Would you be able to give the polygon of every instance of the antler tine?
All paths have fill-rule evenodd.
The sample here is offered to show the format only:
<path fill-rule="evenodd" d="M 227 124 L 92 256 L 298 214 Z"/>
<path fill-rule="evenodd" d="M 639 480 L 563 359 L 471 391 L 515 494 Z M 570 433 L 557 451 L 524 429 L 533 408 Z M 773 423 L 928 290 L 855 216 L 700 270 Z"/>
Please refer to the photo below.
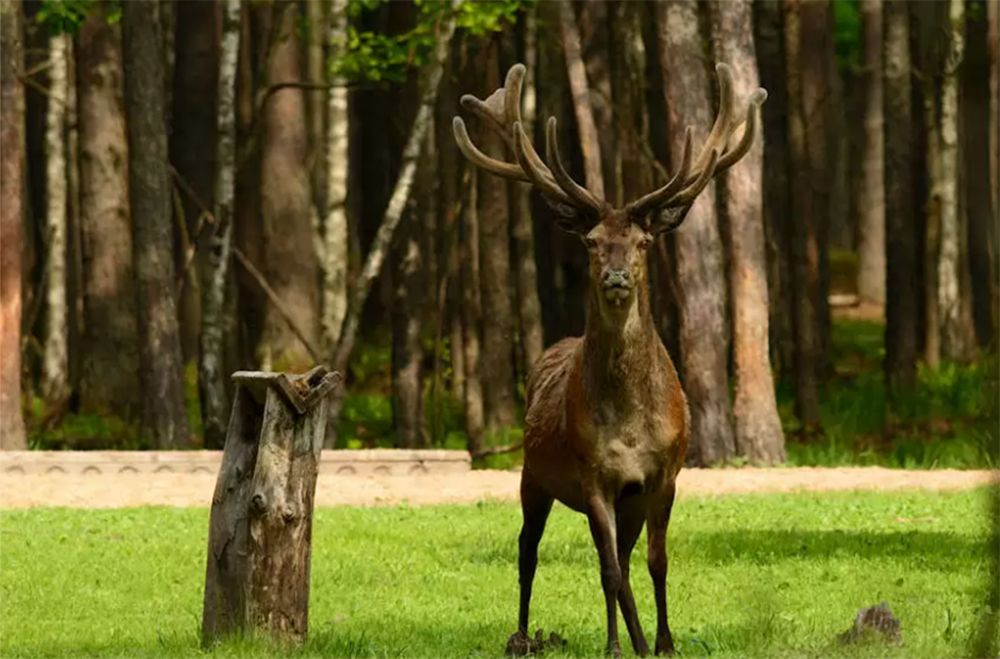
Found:
<path fill-rule="evenodd" d="M 476 166 L 504 178 L 530 182 L 531 180 L 519 166 L 489 157 L 478 149 L 472 142 L 468 134 L 464 120 L 460 117 L 454 117 L 453 122 L 453 130 L 458 147 L 465 157 Z"/>
<path fill-rule="evenodd" d="M 691 164 L 692 146 L 692 129 L 689 125 L 685 131 L 685 138 L 681 165 L 667 184 L 656 190 L 629 204 L 627 208 L 628 214 L 635 217 L 641 217 L 646 215 L 653 209 L 661 205 L 684 186 L 688 179 Z"/>
<path fill-rule="evenodd" d="M 546 144 L 547 156 L 552 165 L 552 171 L 559 186 L 578 206 L 591 209 L 598 213 L 603 212 L 606 203 L 597 199 L 590 191 L 576 183 L 565 170 L 559 154 L 557 134 L 557 121 L 555 117 L 550 117 L 547 125 L 546 138 Z"/>
<path fill-rule="evenodd" d="M 667 202 L 669 206 L 683 206 L 692 203 L 695 199 L 707 185 L 716 172 L 716 167 L 719 160 L 719 154 L 717 149 L 713 149 L 710 153 L 707 165 L 699 174 L 696 180 Z"/>
<path fill-rule="evenodd" d="M 532 160 L 539 158 L 534 151 L 521 123 L 517 121 L 513 128 L 514 151 L 521 168 L 532 183 L 543 193 L 566 205 L 573 207 L 579 206 L 556 183 L 548 173 L 547 169 Z"/>
<path fill-rule="evenodd" d="M 752 146 L 757 128 L 758 110 L 767 98 L 767 91 L 759 87 L 751 96 L 747 110 L 744 134 L 735 149 L 728 150 L 722 155 L 716 168 L 716 173 L 726 170 L 747 154 Z"/>
<path fill-rule="evenodd" d="M 712 129 L 693 167 L 696 176 L 705 166 L 709 154 L 712 149 L 722 152 L 729 134 L 731 117 L 733 113 L 732 89 L 733 85 L 731 72 L 728 66 L 722 62 L 716 65 L 716 71 L 719 84 L 719 111 Z"/>

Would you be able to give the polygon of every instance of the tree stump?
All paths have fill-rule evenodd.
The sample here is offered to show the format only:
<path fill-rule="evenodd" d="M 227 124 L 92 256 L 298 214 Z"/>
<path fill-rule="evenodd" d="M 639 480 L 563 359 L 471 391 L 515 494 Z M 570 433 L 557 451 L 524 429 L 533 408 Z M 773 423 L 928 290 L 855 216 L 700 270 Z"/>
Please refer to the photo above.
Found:
<path fill-rule="evenodd" d="M 307 635 L 313 507 L 318 468 L 325 432 L 329 395 L 340 382 L 341 375 L 319 365 L 302 376 L 257 372 L 237 372 L 232 376 L 237 386 L 225 447 L 211 508 L 201 642 L 206 646 L 229 634 L 263 631 L 284 641 L 301 642 Z"/>

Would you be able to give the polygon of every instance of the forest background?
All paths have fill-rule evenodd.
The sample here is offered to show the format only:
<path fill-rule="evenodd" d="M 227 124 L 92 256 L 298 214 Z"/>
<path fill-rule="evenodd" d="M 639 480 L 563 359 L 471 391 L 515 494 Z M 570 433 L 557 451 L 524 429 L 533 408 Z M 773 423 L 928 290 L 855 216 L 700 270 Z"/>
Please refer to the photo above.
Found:
<path fill-rule="evenodd" d="M 456 149 L 451 119 L 464 115 L 476 143 L 499 158 L 504 147 L 459 107 L 460 94 L 488 97 L 516 61 L 528 65 L 523 113 L 538 146 L 544 119 L 554 116 L 571 173 L 614 203 L 627 202 L 663 184 L 679 162 L 683 128 L 692 124 L 698 145 L 716 113 L 715 62 L 733 66 L 738 96 L 760 84 L 770 93 L 762 109 L 763 144 L 706 190 L 681 228 L 649 251 L 653 314 L 690 399 L 694 432 L 688 462 L 697 465 L 763 463 L 996 467 L 998 276 L 998 2 L 866 0 L 440 2 L 359 0 L 349 2 L 8 0 L 0 1 L 2 78 L 0 82 L 2 309 L 0 388 L 0 437 L 4 449 L 222 448 L 235 370 L 303 371 L 322 362 L 346 374 L 327 434 L 327 447 L 467 448 L 481 465 L 516 463 L 523 409 L 525 375 L 544 347 L 583 330 L 587 286 L 586 249 L 525 186 L 476 172 Z"/>

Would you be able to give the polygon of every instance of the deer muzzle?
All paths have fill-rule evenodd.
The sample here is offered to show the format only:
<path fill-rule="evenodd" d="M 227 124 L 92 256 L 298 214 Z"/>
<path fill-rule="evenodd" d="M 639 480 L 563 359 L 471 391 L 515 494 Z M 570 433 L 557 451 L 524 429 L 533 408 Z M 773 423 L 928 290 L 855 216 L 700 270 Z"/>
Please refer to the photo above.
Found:
<path fill-rule="evenodd" d="M 606 299 L 619 304 L 630 297 L 633 287 L 631 275 L 628 269 L 606 268 L 602 276 L 602 285 Z"/>

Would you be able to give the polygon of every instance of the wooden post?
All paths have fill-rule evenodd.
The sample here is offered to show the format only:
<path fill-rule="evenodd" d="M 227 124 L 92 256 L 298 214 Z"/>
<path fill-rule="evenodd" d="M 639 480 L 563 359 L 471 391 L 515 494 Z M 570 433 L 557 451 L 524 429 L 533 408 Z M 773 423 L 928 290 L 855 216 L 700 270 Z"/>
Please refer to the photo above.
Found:
<path fill-rule="evenodd" d="M 340 382 L 340 374 L 319 365 L 304 375 L 290 376 L 281 373 L 239 372 L 232 375 L 237 387 L 222 460 L 211 509 L 201 643 L 206 647 L 225 635 L 262 630 L 283 640 L 302 641 L 307 634 L 312 520 L 316 480 L 327 420 L 329 395 Z"/>

